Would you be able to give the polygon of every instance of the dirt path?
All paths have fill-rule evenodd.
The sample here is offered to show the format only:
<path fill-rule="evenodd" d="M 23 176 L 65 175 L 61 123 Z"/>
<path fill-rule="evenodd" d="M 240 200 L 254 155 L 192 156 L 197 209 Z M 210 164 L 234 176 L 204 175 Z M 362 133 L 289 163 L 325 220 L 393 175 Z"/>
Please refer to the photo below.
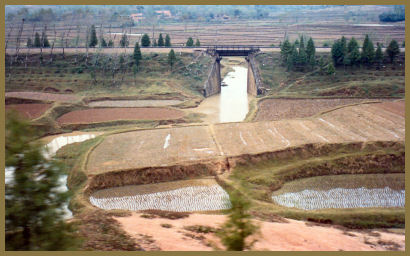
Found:
<path fill-rule="evenodd" d="M 361 232 L 354 230 L 343 230 L 328 226 L 322 226 L 314 225 L 301 221 L 286 219 L 286 223 L 282 223 L 259 221 L 255 221 L 260 227 L 260 235 L 253 237 L 258 239 L 252 250 L 287 251 L 337 251 L 342 250 L 349 251 L 404 250 L 405 244 L 405 238 L 404 234 L 395 234 L 381 231 L 365 232 Z M 144 237 L 150 239 L 151 243 L 143 249 L 152 250 L 149 248 L 155 248 L 166 251 L 208 251 L 213 250 L 211 245 L 214 244 L 221 248 L 221 244 L 218 238 L 212 233 L 207 234 L 192 232 L 183 228 L 187 226 L 198 225 L 209 226 L 217 229 L 226 220 L 226 216 L 222 215 L 192 214 L 188 217 L 174 220 L 159 218 L 148 219 L 141 217 L 141 214 L 133 212 L 132 216 L 114 218 L 119 221 L 125 231 L 138 240 Z"/>

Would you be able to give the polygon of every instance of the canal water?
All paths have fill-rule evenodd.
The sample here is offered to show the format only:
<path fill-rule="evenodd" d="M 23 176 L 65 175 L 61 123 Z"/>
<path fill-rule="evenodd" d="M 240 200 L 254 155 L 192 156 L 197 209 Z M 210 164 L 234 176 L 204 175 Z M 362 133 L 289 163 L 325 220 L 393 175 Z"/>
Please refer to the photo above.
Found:
<path fill-rule="evenodd" d="M 248 112 L 248 105 L 247 82 L 247 68 L 240 66 L 233 66 L 233 71 L 228 73 L 223 79 L 222 84 L 226 84 L 226 86 L 222 86 L 220 95 L 219 104 L 219 121 L 223 123 L 226 122 L 239 122 L 244 120 Z"/>

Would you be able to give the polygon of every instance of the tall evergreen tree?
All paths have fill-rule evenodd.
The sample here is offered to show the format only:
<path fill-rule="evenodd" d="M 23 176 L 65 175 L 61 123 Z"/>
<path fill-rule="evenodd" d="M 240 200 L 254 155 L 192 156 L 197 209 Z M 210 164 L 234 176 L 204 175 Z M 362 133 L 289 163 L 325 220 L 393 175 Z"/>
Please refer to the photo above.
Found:
<path fill-rule="evenodd" d="M 106 48 L 108 46 L 106 41 L 105 41 L 104 37 L 101 37 L 100 40 L 100 45 L 102 48 Z"/>
<path fill-rule="evenodd" d="M 139 63 L 142 58 L 141 50 L 140 49 L 139 44 L 137 41 L 134 48 L 133 58 L 136 65 L 139 66 Z"/>
<path fill-rule="evenodd" d="M 294 69 L 298 62 L 299 56 L 297 49 L 296 44 L 292 44 L 291 47 L 291 53 L 288 55 L 287 60 L 287 70 L 289 71 Z"/>
<path fill-rule="evenodd" d="M 188 47 L 192 47 L 194 45 L 194 41 L 193 41 L 192 37 L 189 37 L 186 43 L 187 48 Z"/>
<path fill-rule="evenodd" d="M 175 53 L 173 49 L 171 49 L 168 55 L 168 63 L 170 66 L 172 71 L 172 68 L 173 66 L 176 61 L 176 57 Z"/>
<path fill-rule="evenodd" d="M 149 34 L 144 34 L 141 39 L 141 46 L 144 47 L 149 47 L 151 44 L 150 39 L 148 35 Z"/>
<path fill-rule="evenodd" d="M 171 45 L 171 39 L 169 35 L 167 34 L 165 38 L 165 45 L 166 47 L 170 47 Z"/>
<path fill-rule="evenodd" d="M 308 41 L 306 51 L 307 56 L 307 60 L 309 64 L 313 68 L 315 65 L 315 47 L 314 42 L 312 38 L 311 37 Z"/>
<path fill-rule="evenodd" d="M 353 37 L 352 37 L 348 44 L 347 49 L 347 53 L 350 65 L 358 65 L 360 62 L 360 58 L 361 58 L 360 54 L 359 45 L 355 38 Z"/>
<path fill-rule="evenodd" d="M 34 47 L 41 47 L 41 41 L 40 36 L 36 31 L 35 36 L 34 43 Z"/>
<path fill-rule="evenodd" d="M 331 52 L 332 58 L 334 62 L 335 66 L 341 65 L 345 65 L 346 64 L 345 57 L 347 53 L 346 39 L 343 35 L 342 38 L 340 40 L 336 40 L 334 44 L 332 45 Z"/>
<path fill-rule="evenodd" d="M 107 45 L 109 48 L 113 48 L 114 47 L 114 43 L 113 40 L 110 39 Z"/>
<path fill-rule="evenodd" d="M 291 54 L 293 49 L 292 50 L 292 45 L 287 38 L 281 46 L 281 55 L 282 63 L 285 64 L 288 62 L 288 58 Z"/>
<path fill-rule="evenodd" d="M 375 53 L 374 46 L 368 35 L 366 35 L 364 40 L 362 49 L 361 58 L 362 63 L 369 65 L 373 63 Z"/>
<path fill-rule="evenodd" d="M 163 47 L 164 45 L 164 40 L 161 33 L 160 34 L 158 40 L 158 45 L 159 47 Z"/>
<path fill-rule="evenodd" d="M 127 47 L 128 47 L 129 43 L 129 41 L 127 35 L 124 33 L 121 38 L 120 41 L 120 46 L 124 48 Z"/>
<path fill-rule="evenodd" d="M 46 32 L 42 32 L 41 43 L 42 41 L 41 45 L 42 43 L 42 47 L 46 48 L 50 47 L 50 43 L 49 42 L 46 34 L 44 33 Z"/>
<path fill-rule="evenodd" d="M 201 44 L 200 43 L 199 39 L 196 39 L 195 47 L 196 45 L 196 47 L 200 47 Z"/>
<path fill-rule="evenodd" d="M 5 237 L 6 250 L 66 250 L 73 249 L 78 245 L 73 233 L 73 226 L 64 221 L 64 212 L 62 209 L 68 198 L 69 194 L 60 190 L 59 178 L 63 171 L 62 165 L 53 160 L 48 160 L 43 156 L 41 145 L 34 142 L 35 130 L 26 122 L 16 118 L 16 113 L 7 113 L 6 126 L 5 161 L 6 169 L 13 174 L 6 175 L 5 196 L 5 227 L 6 239 Z"/>
<path fill-rule="evenodd" d="M 98 41 L 96 33 L 95 25 L 92 25 L 90 31 L 90 36 L 89 47 L 95 47 L 98 43 Z"/>
<path fill-rule="evenodd" d="M 29 48 L 33 47 L 33 43 L 31 38 L 28 38 L 27 40 L 27 44 L 26 44 L 28 48 Z"/>
<path fill-rule="evenodd" d="M 389 44 L 386 50 L 386 54 L 389 56 L 391 63 L 394 63 L 394 61 L 398 55 L 399 55 L 400 51 L 398 44 L 396 40 L 392 40 Z"/>
<path fill-rule="evenodd" d="M 382 50 L 381 45 L 380 43 L 377 43 L 377 48 L 375 53 L 375 57 L 374 60 L 378 67 L 379 69 L 383 60 L 383 54 Z"/>

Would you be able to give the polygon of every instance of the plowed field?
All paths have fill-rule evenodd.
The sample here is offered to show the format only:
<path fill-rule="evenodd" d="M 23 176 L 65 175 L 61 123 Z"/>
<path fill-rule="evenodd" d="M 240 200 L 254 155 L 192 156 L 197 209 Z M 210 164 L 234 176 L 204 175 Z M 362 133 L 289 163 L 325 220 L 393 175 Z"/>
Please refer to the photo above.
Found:
<path fill-rule="evenodd" d="M 24 117 L 30 119 L 34 119 L 41 116 L 44 112 L 52 106 L 52 104 L 15 104 L 11 105 L 6 105 L 6 111 L 9 110 L 14 109 Z"/>
<path fill-rule="evenodd" d="M 61 124 L 75 124 L 94 123 L 111 121 L 122 120 L 165 120 L 182 118 L 184 116 L 184 112 L 178 110 L 165 108 L 103 108 L 99 109 L 90 109 L 73 111 L 63 115 L 56 120 Z"/>
<path fill-rule="evenodd" d="M 48 93 L 38 92 L 6 92 L 4 97 L 9 97 L 25 99 L 37 100 L 48 101 L 70 102 L 72 102 L 77 101 L 81 99 L 81 97 L 75 95 L 59 94 Z"/>

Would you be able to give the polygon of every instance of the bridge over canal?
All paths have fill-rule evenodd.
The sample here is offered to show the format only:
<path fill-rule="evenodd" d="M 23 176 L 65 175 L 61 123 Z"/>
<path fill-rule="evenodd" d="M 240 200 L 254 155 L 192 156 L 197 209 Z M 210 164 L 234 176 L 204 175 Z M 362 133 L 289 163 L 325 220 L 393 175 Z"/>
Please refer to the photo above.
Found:
<path fill-rule="evenodd" d="M 220 71 L 220 61 L 222 57 L 237 56 L 241 56 L 246 58 L 248 65 L 247 88 L 247 93 L 255 96 L 261 94 L 264 90 L 259 72 L 259 69 L 254 57 L 260 50 L 259 46 L 245 45 L 215 45 L 213 46 L 208 46 L 206 49 L 206 53 L 210 55 L 214 58 L 214 62 L 209 73 L 208 78 L 204 85 L 203 93 L 205 97 L 208 97 L 220 93 L 221 89 L 221 80 L 222 82 Z"/>

